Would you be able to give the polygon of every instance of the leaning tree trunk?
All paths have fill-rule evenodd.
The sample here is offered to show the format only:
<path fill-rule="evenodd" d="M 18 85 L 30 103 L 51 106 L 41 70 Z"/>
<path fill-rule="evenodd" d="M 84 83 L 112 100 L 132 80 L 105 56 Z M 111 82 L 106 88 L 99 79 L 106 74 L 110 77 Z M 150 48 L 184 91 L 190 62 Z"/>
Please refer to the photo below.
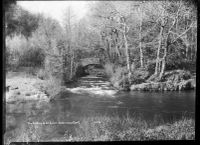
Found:
<path fill-rule="evenodd" d="M 159 44 L 157 52 L 156 65 L 155 69 L 155 73 L 153 74 L 158 75 L 159 73 L 160 59 L 159 55 L 160 57 L 160 50 L 162 45 L 162 41 L 163 29 L 163 25 L 160 30 L 160 35 Z"/>
<path fill-rule="evenodd" d="M 162 60 L 162 64 L 161 71 L 159 76 L 160 80 L 163 76 L 165 71 L 166 65 L 166 61 L 168 49 L 170 44 L 169 40 L 169 36 L 168 34 L 165 42 L 164 53 Z"/>
<path fill-rule="evenodd" d="M 167 52 L 167 47 L 168 47 L 167 45 L 164 49 L 164 55 L 161 62 L 162 62 L 161 71 L 159 76 L 160 80 L 164 74 L 166 66 L 166 62 Z"/>

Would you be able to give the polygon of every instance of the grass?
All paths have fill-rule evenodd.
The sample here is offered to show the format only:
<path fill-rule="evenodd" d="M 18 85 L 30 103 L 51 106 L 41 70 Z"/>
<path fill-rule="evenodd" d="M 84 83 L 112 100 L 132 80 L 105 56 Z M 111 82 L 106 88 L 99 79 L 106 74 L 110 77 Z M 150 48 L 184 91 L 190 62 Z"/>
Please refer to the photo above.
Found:
<path fill-rule="evenodd" d="M 191 119 L 183 118 L 170 124 L 160 122 L 150 121 L 146 121 L 138 117 L 134 118 L 126 117 L 122 119 L 118 117 L 111 117 L 106 116 L 102 117 L 98 117 L 86 118 L 81 122 L 80 126 L 76 131 L 77 135 L 74 139 L 74 141 L 115 141 L 128 140 L 132 141 L 139 140 L 173 140 L 190 139 L 194 139 L 195 137 L 195 121 Z"/>
<path fill-rule="evenodd" d="M 52 139 L 49 141 L 120 141 L 124 140 L 126 141 L 149 140 L 195 140 L 195 121 L 196 120 L 184 117 L 178 121 L 174 121 L 170 123 L 165 123 L 162 121 L 146 121 L 140 117 L 132 117 L 128 116 L 121 118 L 118 116 L 94 116 L 92 117 L 85 117 L 81 120 L 79 125 L 75 127 L 75 130 L 73 134 L 66 133 L 62 136 L 57 137 L 56 133 L 58 128 L 54 126 L 27 125 L 25 126 L 19 131 L 21 133 L 13 132 L 12 135 L 7 134 L 7 137 L 5 137 L 5 143 L 8 144 L 11 142 L 16 141 L 30 142 L 31 141 L 44 141 L 46 137 Z"/>

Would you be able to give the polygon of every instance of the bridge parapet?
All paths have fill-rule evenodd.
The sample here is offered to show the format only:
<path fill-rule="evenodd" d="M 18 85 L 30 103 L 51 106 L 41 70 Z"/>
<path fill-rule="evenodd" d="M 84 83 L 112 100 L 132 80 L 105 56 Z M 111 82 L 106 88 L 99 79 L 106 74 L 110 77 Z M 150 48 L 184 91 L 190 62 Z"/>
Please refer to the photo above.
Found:
<path fill-rule="evenodd" d="M 88 65 L 99 65 L 100 63 L 100 59 L 98 58 L 84 58 L 86 59 L 81 59 L 80 62 L 83 67 L 87 66 Z"/>

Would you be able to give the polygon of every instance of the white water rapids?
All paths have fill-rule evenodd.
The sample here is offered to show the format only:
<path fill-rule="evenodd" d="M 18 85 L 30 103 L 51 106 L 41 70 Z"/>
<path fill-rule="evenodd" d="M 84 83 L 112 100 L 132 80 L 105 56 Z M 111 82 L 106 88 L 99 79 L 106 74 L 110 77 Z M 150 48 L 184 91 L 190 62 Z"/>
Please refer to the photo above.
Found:
<path fill-rule="evenodd" d="M 102 77 L 90 76 L 85 76 L 87 77 L 82 77 L 79 81 L 79 87 L 74 88 L 70 88 L 66 89 L 73 93 L 79 94 L 83 94 L 84 93 L 97 95 L 104 96 L 114 97 L 114 96 L 118 91 L 118 90 L 112 87 L 110 83 L 110 82 L 103 80 L 102 80 L 103 78 Z"/>

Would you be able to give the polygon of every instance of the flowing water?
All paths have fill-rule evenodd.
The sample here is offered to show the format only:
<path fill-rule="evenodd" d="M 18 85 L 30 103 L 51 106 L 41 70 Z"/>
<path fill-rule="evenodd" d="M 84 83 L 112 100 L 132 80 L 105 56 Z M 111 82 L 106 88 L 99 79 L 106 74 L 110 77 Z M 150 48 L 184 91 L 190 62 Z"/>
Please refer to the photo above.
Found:
<path fill-rule="evenodd" d="M 16 109 L 16 104 L 7 104 L 6 107 L 7 117 L 11 116 L 11 121 L 13 120 L 16 122 L 13 128 L 11 126 L 8 130 L 12 130 L 26 123 L 43 122 L 75 122 L 80 121 L 83 117 L 90 116 L 108 115 L 107 116 L 117 115 L 121 117 L 128 114 L 131 116 L 136 114 L 141 115 L 144 119 L 149 120 L 155 119 L 155 117 L 159 117 L 166 121 L 177 119 L 183 116 L 189 116 L 193 118 L 195 117 L 195 91 L 167 92 L 127 92 L 119 91 L 112 87 L 109 82 L 108 79 L 102 76 L 97 77 L 95 76 L 87 76 L 81 78 L 76 86 L 69 88 L 67 92 L 61 94 L 57 97 L 49 102 L 37 102 L 33 101 L 23 102 L 19 102 Z M 69 133 L 72 128 L 77 125 L 75 124 L 61 124 L 55 128 L 51 127 L 45 130 L 47 133 L 52 131 L 57 133 L 61 135 L 65 134 L 66 127 Z M 52 136 L 56 136 L 55 134 L 51 134 Z M 51 138 L 50 136 L 47 137 Z"/>

